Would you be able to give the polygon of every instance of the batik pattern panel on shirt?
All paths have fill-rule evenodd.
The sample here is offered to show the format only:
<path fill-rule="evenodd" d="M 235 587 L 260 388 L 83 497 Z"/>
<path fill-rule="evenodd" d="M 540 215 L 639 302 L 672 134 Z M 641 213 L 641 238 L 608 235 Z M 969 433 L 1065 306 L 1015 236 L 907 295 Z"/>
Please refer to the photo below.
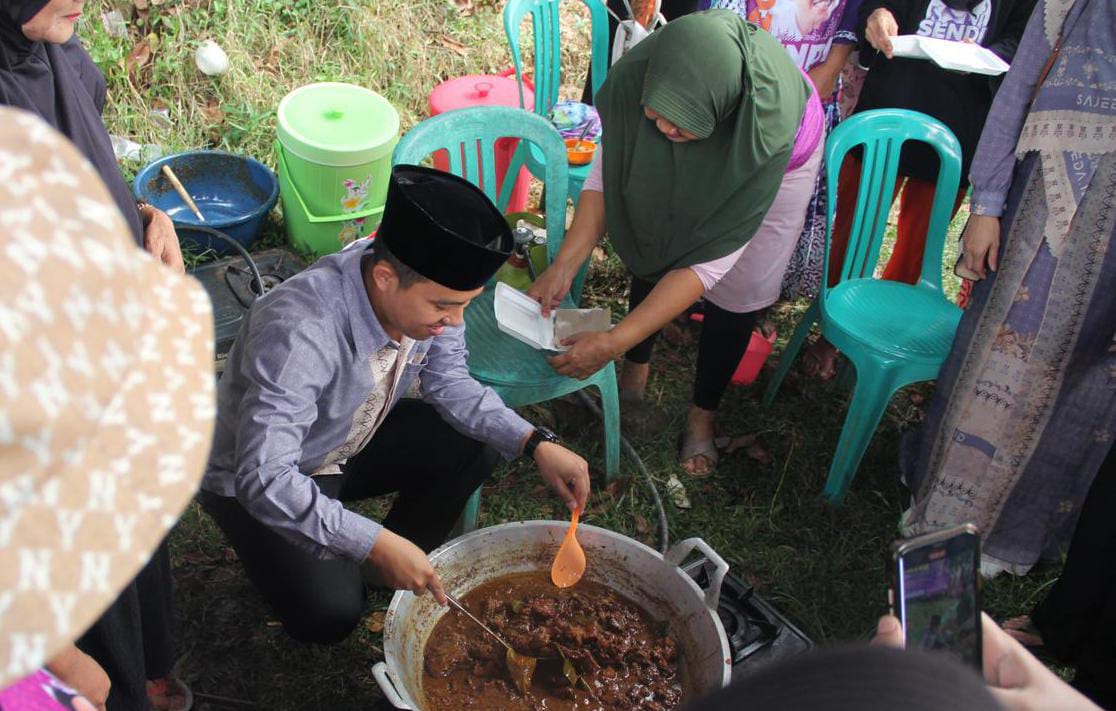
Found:
<path fill-rule="evenodd" d="M 400 344 L 390 343 L 377 350 L 368 361 L 375 385 L 371 393 L 354 414 L 351 428 L 345 441 L 327 455 L 321 467 L 313 472 L 313 476 L 341 474 L 341 465 L 365 447 L 371 439 L 389 411 L 388 403 L 394 403 L 394 395 L 404 370 L 401 365 L 406 363 L 413 349 L 415 341 L 404 336 Z"/>

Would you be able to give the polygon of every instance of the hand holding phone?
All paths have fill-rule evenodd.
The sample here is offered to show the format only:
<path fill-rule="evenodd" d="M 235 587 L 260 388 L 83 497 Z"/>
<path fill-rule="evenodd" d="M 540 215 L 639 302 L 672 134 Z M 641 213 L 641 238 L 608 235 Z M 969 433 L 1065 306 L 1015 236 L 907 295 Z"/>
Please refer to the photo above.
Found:
<path fill-rule="evenodd" d="M 1036 709 L 1057 709 L 1061 711 L 1102 711 L 1094 703 L 1056 675 L 1018 642 L 1005 633 L 988 615 L 981 613 L 983 676 L 992 693 L 1007 711 L 1032 711 Z M 904 648 L 902 625 L 896 617 L 888 615 L 881 618 L 872 645 Z"/>
<path fill-rule="evenodd" d="M 979 568 L 980 562 L 979 533 L 970 523 L 913 538 L 896 541 L 892 546 L 892 581 L 889 599 L 892 612 L 900 621 L 907 648 L 933 652 L 946 652 L 980 671 L 982 655 L 980 584 Z"/>

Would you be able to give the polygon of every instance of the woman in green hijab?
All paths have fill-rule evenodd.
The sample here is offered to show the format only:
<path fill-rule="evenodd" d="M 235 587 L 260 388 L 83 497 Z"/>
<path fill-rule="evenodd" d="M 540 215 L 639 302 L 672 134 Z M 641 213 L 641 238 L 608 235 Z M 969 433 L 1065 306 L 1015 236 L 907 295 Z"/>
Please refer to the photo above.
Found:
<path fill-rule="evenodd" d="M 614 65 L 596 100 L 603 127 L 603 145 L 579 199 L 574 221 L 553 264 L 529 290 L 548 313 L 568 293 L 574 276 L 605 232 L 633 277 L 629 314 L 608 333 L 584 334 L 570 338 L 571 349 L 550 361 L 559 373 L 584 379 L 621 354 L 626 354 L 620 383 L 623 408 L 639 409 L 646 386 L 651 352 L 658 330 L 704 296 L 705 311 L 692 404 L 680 455 L 684 469 L 697 476 L 708 474 L 716 464 L 712 419 L 727 384 L 745 350 L 759 310 L 775 302 L 786 266 L 799 236 L 821 156 L 824 114 L 812 85 L 775 38 L 728 10 L 713 10 L 677 19 L 636 46 Z"/>

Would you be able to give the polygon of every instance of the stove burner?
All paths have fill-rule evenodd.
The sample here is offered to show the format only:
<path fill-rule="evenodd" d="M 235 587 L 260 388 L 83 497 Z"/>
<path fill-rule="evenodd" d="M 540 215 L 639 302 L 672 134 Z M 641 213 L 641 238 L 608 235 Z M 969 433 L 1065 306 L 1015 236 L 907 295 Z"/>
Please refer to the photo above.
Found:
<path fill-rule="evenodd" d="M 723 597 L 718 606 L 718 614 L 725 629 L 733 656 L 733 664 L 738 663 L 773 643 L 783 631 L 782 625 L 757 617 L 751 617 L 739 606 L 725 601 Z"/>
<path fill-rule="evenodd" d="M 729 574 L 724 577 L 718 607 L 718 615 L 724 628 L 732 657 L 734 679 L 775 660 L 795 655 L 813 647 L 813 642 L 777 610 L 755 593 L 754 588 L 736 576 Z M 703 590 L 709 586 L 709 574 L 703 558 L 682 567 Z"/>

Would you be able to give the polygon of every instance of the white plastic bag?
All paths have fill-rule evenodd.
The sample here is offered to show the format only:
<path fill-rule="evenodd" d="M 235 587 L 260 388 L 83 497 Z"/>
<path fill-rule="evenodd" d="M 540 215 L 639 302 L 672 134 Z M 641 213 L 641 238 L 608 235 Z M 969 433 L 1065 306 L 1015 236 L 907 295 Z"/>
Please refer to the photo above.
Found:
<path fill-rule="evenodd" d="M 613 15 L 619 23 L 614 39 L 610 66 L 616 62 L 621 56 L 645 38 L 653 31 L 667 22 L 659 10 L 662 0 L 657 0 L 650 29 L 645 27 L 634 19 L 634 14 L 628 1 L 624 0 L 624 5 L 628 12 L 629 19 L 621 19 Z"/>

